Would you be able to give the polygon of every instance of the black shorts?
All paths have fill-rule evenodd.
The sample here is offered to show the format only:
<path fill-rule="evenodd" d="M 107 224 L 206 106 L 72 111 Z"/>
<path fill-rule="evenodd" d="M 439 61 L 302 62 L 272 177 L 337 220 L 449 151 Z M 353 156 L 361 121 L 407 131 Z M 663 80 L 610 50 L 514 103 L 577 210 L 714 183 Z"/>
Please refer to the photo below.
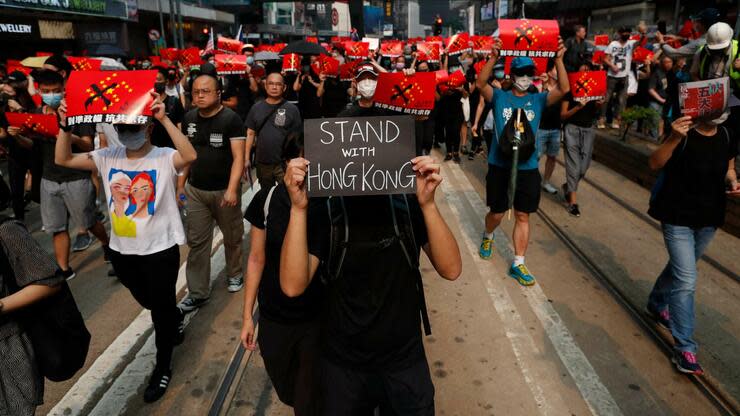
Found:
<path fill-rule="evenodd" d="M 541 177 L 538 169 L 530 170 L 519 170 L 517 176 L 517 180 L 513 206 L 516 211 L 526 213 L 533 213 L 537 211 L 540 200 L 540 193 Z M 511 168 L 504 168 L 489 164 L 489 168 L 486 178 L 486 190 L 487 204 L 492 213 L 502 213 L 508 210 L 509 205 L 508 196 L 509 185 L 511 172 Z"/>
<path fill-rule="evenodd" d="M 422 359 L 410 367 L 402 370 L 365 372 L 351 369 L 336 365 L 323 358 L 321 379 L 325 416 L 373 416 L 375 407 L 379 407 L 380 415 L 434 416 L 434 388 L 426 359 Z"/>

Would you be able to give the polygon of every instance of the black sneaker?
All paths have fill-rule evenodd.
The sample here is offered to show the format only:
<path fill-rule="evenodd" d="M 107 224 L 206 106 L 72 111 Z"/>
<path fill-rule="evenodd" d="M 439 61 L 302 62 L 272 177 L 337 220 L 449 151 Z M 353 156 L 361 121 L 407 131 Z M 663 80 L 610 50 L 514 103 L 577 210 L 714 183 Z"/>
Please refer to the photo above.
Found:
<path fill-rule="evenodd" d="M 696 354 L 686 351 L 675 351 L 672 360 L 673 362 L 681 373 L 699 375 L 703 375 L 703 370 L 697 361 Z"/>
<path fill-rule="evenodd" d="M 444 161 L 448 161 L 452 160 L 453 157 L 451 153 L 449 153 L 445 156 Z"/>
<path fill-rule="evenodd" d="M 92 243 L 92 239 L 90 235 L 86 232 L 87 233 L 77 235 L 77 236 L 71 248 L 73 252 L 83 251 L 89 248 Z"/>
<path fill-rule="evenodd" d="M 185 334 L 185 329 L 184 314 L 179 308 L 177 312 L 178 314 L 178 321 L 175 336 L 173 342 L 175 346 L 181 345 L 183 343 Z"/>
<path fill-rule="evenodd" d="M 181 301 L 178 307 L 183 313 L 191 312 L 199 308 L 208 302 L 209 298 L 203 299 L 199 299 L 193 298 L 189 295 L 182 301 Z"/>
<path fill-rule="evenodd" d="M 151 376 L 147 387 L 144 393 L 144 401 L 147 403 L 152 403 L 160 399 L 165 393 L 171 379 L 171 370 L 162 371 L 155 368 Z"/>
<path fill-rule="evenodd" d="M 65 279 L 65 280 L 69 281 L 75 278 L 76 276 L 76 274 L 71 267 L 70 268 L 66 270 L 62 270 L 62 273 Z"/>
<path fill-rule="evenodd" d="M 569 214 L 575 217 L 580 217 L 580 211 L 578 205 L 579 204 L 572 204 L 568 206 L 567 210 Z"/>
<path fill-rule="evenodd" d="M 468 160 L 474 160 L 477 153 L 474 152 L 470 152 L 468 155 Z"/>
<path fill-rule="evenodd" d="M 453 156 L 453 158 L 456 163 L 460 163 L 461 161 L 461 159 L 459 153 L 455 153 Z"/>

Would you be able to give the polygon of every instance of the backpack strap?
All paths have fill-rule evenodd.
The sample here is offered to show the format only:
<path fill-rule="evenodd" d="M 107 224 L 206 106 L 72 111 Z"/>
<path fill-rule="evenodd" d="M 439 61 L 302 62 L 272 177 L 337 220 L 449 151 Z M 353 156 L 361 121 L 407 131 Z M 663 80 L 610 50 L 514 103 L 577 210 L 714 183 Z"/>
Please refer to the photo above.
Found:
<path fill-rule="evenodd" d="M 264 216 L 264 222 L 265 230 L 267 227 L 267 222 L 270 202 L 277 185 L 273 185 L 270 189 L 266 198 L 265 203 L 263 208 Z"/>

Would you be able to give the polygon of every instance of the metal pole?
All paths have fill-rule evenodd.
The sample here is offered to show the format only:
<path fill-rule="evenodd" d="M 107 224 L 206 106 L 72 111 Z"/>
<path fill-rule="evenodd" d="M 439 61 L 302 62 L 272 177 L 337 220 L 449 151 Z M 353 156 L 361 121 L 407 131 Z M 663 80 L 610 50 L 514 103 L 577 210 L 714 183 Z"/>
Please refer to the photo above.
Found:
<path fill-rule="evenodd" d="M 169 0 L 169 17 L 172 34 L 173 43 L 173 47 L 177 48 L 177 38 L 175 14 L 175 8 L 173 0 Z"/>
<path fill-rule="evenodd" d="M 184 49 L 184 44 L 183 25 L 181 9 L 181 4 L 182 0 L 176 0 L 177 14 L 178 19 L 179 35 L 179 47 L 180 49 Z"/>
<path fill-rule="evenodd" d="M 680 0 L 676 0 L 674 14 L 674 28 L 673 32 L 676 33 L 680 30 L 679 13 L 680 15 Z"/>
<path fill-rule="evenodd" d="M 160 36 L 163 40 L 165 49 L 167 47 L 166 36 L 164 29 L 163 17 L 161 0 L 157 0 L 159 18 L 160 26 Z"/>

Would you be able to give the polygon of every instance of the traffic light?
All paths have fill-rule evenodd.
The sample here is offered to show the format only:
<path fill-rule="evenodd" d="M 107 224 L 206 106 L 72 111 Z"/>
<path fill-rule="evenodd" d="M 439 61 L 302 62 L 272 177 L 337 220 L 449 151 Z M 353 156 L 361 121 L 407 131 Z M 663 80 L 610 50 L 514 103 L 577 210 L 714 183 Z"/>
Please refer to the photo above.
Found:
<path fill-rule="evenodd" d="M 436 36 L 441 35 L 442 31 L 442 29 L 443 21 L 441 17 L 437 16 L 434 23 L 434 27 L 433 34 Z"/>

